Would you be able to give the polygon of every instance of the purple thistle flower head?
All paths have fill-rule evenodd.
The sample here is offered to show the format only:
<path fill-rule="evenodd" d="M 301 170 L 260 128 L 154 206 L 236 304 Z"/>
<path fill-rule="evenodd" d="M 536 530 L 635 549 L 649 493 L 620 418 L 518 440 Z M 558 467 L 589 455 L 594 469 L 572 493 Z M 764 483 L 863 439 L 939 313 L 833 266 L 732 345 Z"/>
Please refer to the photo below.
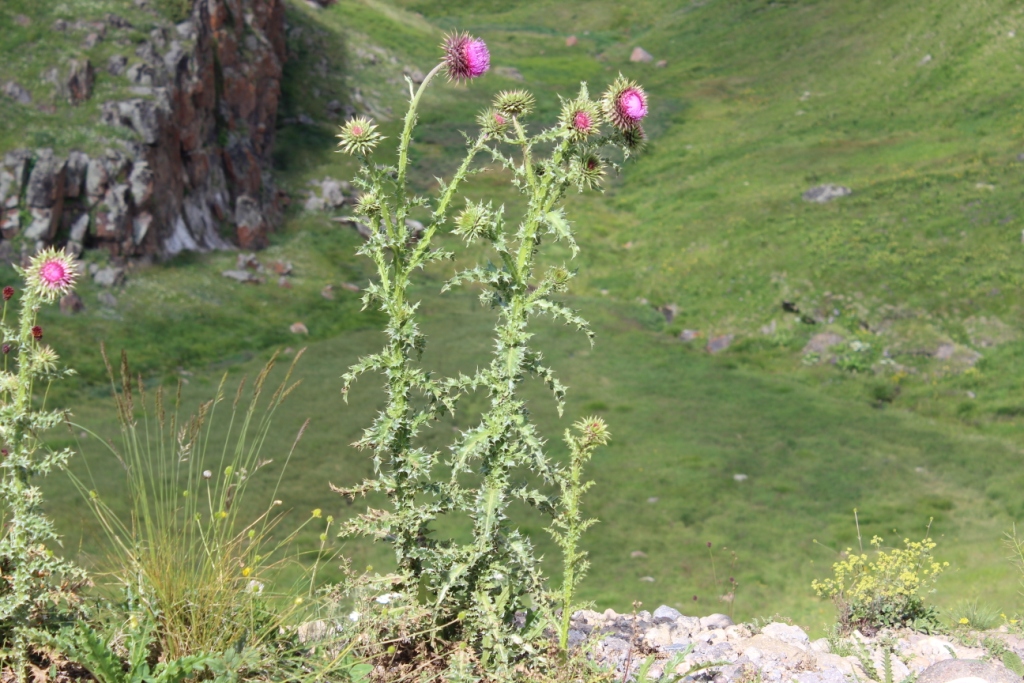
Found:
<path fill-rule="evenodd" d="M 648 114 L 648 110 L 645 93 L 638 88 L 627 88 L 619 97 L 618 102 L 618 106 L 624 118 L 636 123 L 643 119 Z"/>
<path fill-rule="evenodd" d="M 572 124 L 576 131 L 585 134 L 591 133 L 594 123 L 592 118 L 588 112 L 581 110 L 575 113 Z"/>
<path fill-rule="evenodd" d="M 648 103 L 647 96 L 642 87 L 620 75 L 605 93 L 602 99 L 602 106 L 607 117 L 620 131 L 626 131 L 639 126 L 641 122 L 648 114 Z"/>
<path fill-rule="evenodd" d="M 468 80 L 482 75 L 490 68 L 490 57 L 488 49 L 483 40 L 471 37 L 468 33 L 454 33 L 446 37 L 442 45 L 445 54 L 444 61 L 449 81 L 455 81 Z"/>

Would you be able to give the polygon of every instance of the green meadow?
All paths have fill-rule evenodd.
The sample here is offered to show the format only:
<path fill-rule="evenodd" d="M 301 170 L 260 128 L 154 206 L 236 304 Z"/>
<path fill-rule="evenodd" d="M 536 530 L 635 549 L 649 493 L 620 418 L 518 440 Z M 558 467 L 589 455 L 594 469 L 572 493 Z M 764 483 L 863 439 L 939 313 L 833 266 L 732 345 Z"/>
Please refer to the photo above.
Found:
<path fill-rule="evenodd" d="M 382 318 L 339 285 L 369 283 L 370 265 L 354 254 L 360 240 L 352 229 L 302 208 L 309 180 L 351 177 L 355 165 L 333 150 L 336 127 L 326 104 L 335 98 L 377 118 L 392 150 L 407 95 L 403 69 L 430 70 L 445 31 L 468 30 L 488 41 L 493 72 L 467 86 L 435 85 L 422 102 L 413 160 L 418 188 L 427 192 L 454 169 L 477 114 L 500 89 L 529 88 L 539 100 L 532 126 L 550 125 L 582 79 L 597 93 L 620 72 L 644 84 L 651 100 L 647 151 L 608 178 L 604 192 L 571 197 L 567 206 L 582 248 L 568 301 L 595 325 L 596 346 L 571 329 L 543 324 L 539 346 L 571 391 L 561 418 L 542 386 L 530 387 L 531 407 L 555 455 L 565 456 L 560 434 L 579 416 L 605 417 L 614 439 L 592 462 L 586 511 L 600 520 L 583 542 L 594 564 L 579 594 L 602 609 L 670 604 L 691 615 L 734 610 L 738 619 L 783 613 L 816 633 L 833 620 L 832 605 L 813 596 L 810 581 L 827 575 L 838 550 L 857 546 L 856 508 L 864 538 L 920 539 L 930 524 L 938 559 L 951 562 L 932 599 L 943 609 L 975 599 L 1010 615 L 1022 611 L 1019 577 L 1005 557 L 1002 536 L 1024 517 L 1024 357 L 1022 200 L 1024 10 L 1010 2 L 835 0 L 493 2 L 482 0 L 341 0 L 325 10 L 291 1 L 282 121 L 308 115 L 314 124 L 281 124 L 274 159 L 279 184 L 292 195 L 285 224 L 259 258 L 293 263 L 292 287 L 240 285 L 219 275 L 234 264 L 234 253 L 194 255 L 132 271 L 114 306 L 101 305 L 93 283 L 82 284 L 87 311 L 72 318 L 48 311 L 42 321 L 48 339 L 80 375 L 49 395 L 72 410 L 75 422 L 107 438 L 117 433 L 99 342 L 114 356 L 124 348 L 151 393 L 181 385 L 188 406 L 211 397 L 225 372 L 230 386 L 255 373 L 273 352 L 309 348 L 295 370 L 302 384 L 280 410 L 265 453 L 275 461 L 250 488 L 246 502 L 256 512 L 275 494 L 296 526 L 316 507 L 342 519 L 380 501 L 343 502 L 327 485 L 355 484 L 370 472 L 369 458 L 351 447 L 382 402 L 381 382 L 364 377 L 344 404 L 340 376 L 358 357 L 380 346 Z M 423 363 L 441 373 L 468 372 L 487 359 L 494 316 L 468 290 L 439 294 L 447 275 L 487 255 L 460 247 L 457 260 L 428 268 L 416 287 L 429 340 Z M 46 482 L 50 510 L 88 566 L 102 567 L 102 539 L 70 483 L 55 476 Z M 112 502 L 123 488 L 123 473 L 97 440 L 76 430 L 51 437 L 82 449 L 72 468 Z M 451 442 L 452 427 L 471 425 L 486 399 L 471 395 L 456 415 L 433 425 L 426 442 L 441 450 Z M 357 568 L 389 566 L 387 547 L 341 538 L 333 546 Z M 519 211 L 502 173 L 493 169 L 472 177 L 471 194 Z M 539 518 L 524 508 L 517 513 L 558 577 L 558 558 Z M 848 186 L 853 194 L 823 205 L 801 201 L 803 191 L 824 182 Z M 276 491 L 275 474 L 304 420 L 311 421 Z M 831 351 L 804 353 L 806 343 L 823 332 L 844 340 Z M 320 527 L 303 530 L 295 552 L 315 550 Z M 665 64 L 628 61 L 637 45 Z M 465 535 L 467 520 L 452 520 L 439 534 Z M 712 355 L 707 340 L 730 335 L 731 346 Z M 721 601 L 732 577 L 738 583 L 733 604 Z M 85 144 L 68 132 L 50 145 Z M 288 332 L 297 320 L 307 325 L 309 337 Z M 657 308 L 671 305 L 677 311 L 670 321 Z"/>

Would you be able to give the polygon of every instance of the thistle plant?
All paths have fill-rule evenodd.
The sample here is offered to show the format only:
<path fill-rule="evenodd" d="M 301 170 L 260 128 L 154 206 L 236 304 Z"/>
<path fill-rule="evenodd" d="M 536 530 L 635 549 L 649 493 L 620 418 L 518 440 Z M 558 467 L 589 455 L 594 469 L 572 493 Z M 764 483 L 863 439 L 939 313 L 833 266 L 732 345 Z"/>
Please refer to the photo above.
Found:
<path fill-rule="evenodd" d="M 367 289 L 363 304 L 379 306 L 388 316 L 386 348 L 361 360 L 345 377 L 345 393 L 356 376 L 373 369 L 387 376 L 387 404 L 356 446 L 372 451 L 375 477 L 354 488 L 336 489 L 348 497 L 374 492 L 387 494 L 389 510 L 370 510 L 348 524 L 346 531 L 389 541 L 395 549 L 399 572 L 388 583 L 429 603 L 444 637 L 471 643 L 488 669 L 505 670 L 521 655 L 538 652 L 533 642 L 553 616 L 552 602 L 530 540 L 509 523 L 508 508 L 518 499 L 559 520 L 552 529 L 567 553 L 568 582 L 561 595 L 567 610 L 576 579 L 585 567 L 575 545 L 588 524 L 579 519 L 580 472 L 584 462 L 607 435 L 602 424 L 569 443 L 574 452 L 568 470 L 550 458 L 519 389 L 528 377 L 540 378 L 550 387 L 561 415 L 566 390 L 531 342 L 530 320 L 545 313 L 592 336 L 586 321 L 555 297 L 566 292 L 573 273 L 567 265 L 537 266 L 543 246 L 560 240 L 578 253 L 572 227 L 561 204 L 569 190 L 599 187 L 610 161 L 604 152 L 617 147 L 626 158 L 643 146 L 647 99 L 641 87 L 619 76 L 600 100 L 592 100 L 584 83 L 575 99 L 565 101 L 557 123 L 532 135 L 526 129 L 535 101 L 525 90 L 503 92 L 477 118 L 480 128 L 460 166 L 434 199 L 408 196 L 408 151 L 421 93 L 443 69 L 451 80 L 467 80 L 483 75 L 490 63 L 484 42 L 464 34 L 453 34 L 443 44 L 445 56 L 415 91 L 410 80 L 410 105 L 398 145 L 398 166 L 377 166 L 372 156 L 378 137 L 369 138 L 370 122 L 356 119 L 340 131 L 341 147 L 364 162 L 356 183 L 364 192 L 359 205 L 372 234 L 361 249 L 377 266 L 378 281 Z M 438 231 L 447 226 L 452 204 L 481 154 L 507 170 L 526 207 L 518 226 L 507 225 L 503 207 L 466 200 L 450 231 L 468 243 L 481 242 L 492 254 L 491 262 L 456 273 L 441 291 L 465 285 L 483 286 L 482 302 L 498 312 L 491 361 L 471 375 L 437 379 L 420 365 L 426 342 L 415 321 L 416 304 L 407 299 L 412 272 L 451 255 L 434 244 Z M 461 395 L 485 391 L 490 403 L 476 425 L 460 432 L 449 448 L 447 477 L 434 474 L 443 454 L 417 446 L 417 437 L 429 422 L 454 409 Z M 432 538 L 432 523 L 448 513 L 472 519 L 472 542 L 461 544 Z M 417 240 L 404 225 L 412 208 L 431 210 L 429 225 Z"/>
<path fill-rule="evenodd" d="M 86 581 L 84 571 L 53 553 L 60 539 L 42 508 L 42 491 L 32 483 L 34 478 L 64 467 L 73 453 L 69 448 L 54 452 L 41 442 L 41 432 L 65 423 L 65 411 L 45 409 L 45 401 L 36 403 L 37 388 L 47 388 L 50 382 L 73 373 L 59 368 L 57 352 L 44 343 L 44 331 L 36 322 L 40 308 L 72 290 L 77 275 L 69 255 L 50 249 L 37 254 L 26 269 L 17 269 L 26 286 L 18 293 L 10 285 L 3 289 L 4 306 L 0 326 L 2 336 L 3 369 L 0 373 L 0 470 L 0 493 L 4 502 L 4 526 L 0 546 L 0 638 L 3 644 L 3 655 L 20 681 L 25 680 L 30 630 L 44 625 L 48 617 L 77 608 L 78 590 Z M 8 306 L 17 293 L 21 304 L 16 326 L 8 324 Z"/>
<path fill-rule="evenodd" d="M 558 627 L 559 645 L 563 652 L 567 651 L 574 592 L 590 565 L 584 551 L 579 550 L 579 543 L 584 532 L 598 520 L 583 519 L 581 505 L 582 494 L 594 485 L 592 481 L 582 482 L 582 470 L 598 446 L 607 444 L 610 436 L 604 421 L 595 416 L 579 421 L 574 425 L 579 436 L 566 429 L 564 439 L 570 449 L 569 468 L 559 480 L 561 498 L 557 513 L 548 529 L 563 552 L 563 577 L 561 590 L 558 598 L 561 608 L 561 620 Z"/>

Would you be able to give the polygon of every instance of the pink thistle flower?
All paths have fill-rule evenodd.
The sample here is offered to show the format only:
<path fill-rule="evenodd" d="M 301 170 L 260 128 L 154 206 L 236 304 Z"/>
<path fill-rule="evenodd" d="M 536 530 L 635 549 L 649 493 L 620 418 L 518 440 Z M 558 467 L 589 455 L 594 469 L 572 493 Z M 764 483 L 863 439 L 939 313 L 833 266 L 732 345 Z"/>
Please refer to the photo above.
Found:
<path fill-rule="evenodd" d="M 642 120 L 648 113 L 646 97 L 642 90 L 638 88 L 629 88 L 622 93 L 618 99 L 618 107 L 623 118 L 628 120 L 635 124 Z"/>
<path fill-rule="evenodd" d="M 60 259 L 53 259 L 44 262 L 40 268 L 40 279 L 44 287 L 51 289 L 63 289 L 69 286 L 72 281 L 72 277 L 64 262 Z"/>
<path fill-rule="evenodd" d="M 36 325 L 31 328 L 31 332 L 34 339 L 38 341 L 42 340 L 43 336 L 43 330 L 41 326 Z"/>
<path fill-rule="evenodd" d="M 49 248 L 34 256 L 25 272 L 27 282 L 34 293 L 45 301 L 52 302 L 60 296 L 69 292 L 73 288 L 77 274 L 72 258 L 62 250 Z"/>
<path fill-rule="evenodd" d="M 577 132 L 584 134 L 589 134 L 593 127 L 593 120 L 589 113 L 581 110 L 576 112 L 573 118 L 573 126 Z"/>
<path fill-rule="evenodd" d="M 445 54 L 444 61 L 449 81 L 456 81 L 467 80 L 478 77 L 485 73 L 490 68 L 490 57 L 488 49 L 483 40 L 471 37 L 468 33 L 454 33 L 446 37 L 442 45 Z"/>
<path fill-rule="evenodd" d="M 648 103 L 647 96 L 642 87 L 620 75 L 605 93 L 602 99 L 602 105 L 605 114 L 609 121 L 621 131 L 637 128 L 648 113 Z"/>

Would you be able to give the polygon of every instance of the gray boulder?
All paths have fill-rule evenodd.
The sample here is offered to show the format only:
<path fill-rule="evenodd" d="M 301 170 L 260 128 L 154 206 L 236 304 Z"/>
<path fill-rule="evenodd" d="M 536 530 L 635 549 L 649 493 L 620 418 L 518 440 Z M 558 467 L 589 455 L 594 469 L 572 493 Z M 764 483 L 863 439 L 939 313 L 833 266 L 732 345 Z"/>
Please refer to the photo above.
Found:
<path fill-rule="evenodd" d="M 69 102 L 73 105 L 77 105 L 89 98 L 92 94 L 95 81 L 95 73 L 91 60 L 86 59 L 82 60 L 71 60 L 69 73 L 64 85 Z"/>
<path fill-rule="evenodd" d="M 980 660 L 960 659 L 950 659 L 931 665 L 918 676 L 917 683 L 977 683 L 981 681 L 988 683 L 1021 683 L 1021 677 L 1017 676 L 1002 666 L 994 663 Z"/>
<path fill-rule="evenodd" d="M 127 56 L 116 54 L 108 58 L 107 67 L 107 72 L 114 76 L 119 76 L 123 74 L 127 68 Z"/>
<path fill-rule="evenodd" d="M 73 151 L 69 153 L 65 173 L 64 196 L 67 198 L 76 198 L 80 196 L 83 190 L 90 160 L 86 154 L 78 151 Z"/>
<path fill-rule="evenodd" d="M 671 607 L 663 605 L 654 610 L 652 617 L 655 624 L 670 623 L 676 622 L 682 615 L 679 611 Z"/>
<path fill-rule="evenodd" d="M 700 624 L 703 629 L 708 630 L 713 630 L 724 629 L 729 626 L 732 626 L 734 622 L 728 615 L 717 613 L 700 618 Z"/>
<path fill-rule="evenodd" d="M 9 81 L 4 84 L 2 89 L 5 95 L 19 103 L 26 105 L 31 103 L 32 99 L 30 93 L 23 87 L 15 81 Z"/>
<path fill-rule="evenodd" d="M 93 276 L 94 283 L 104 287 L 113 287 L 123 282 L 124 276 L 124 268 L 113 266 L 107 266 L 96 271 Z"/>
<path fill-rule="evenodd" d="M 824 203 L 852 194 L 852 190 L 845 186 L 830 184 L 825 184 L 809 188 L 802 196 L 802 200 L 813 203 Z"/>
<path fill-rule="evenodd" d="M 52 208 L 63 198 L 65 177 L 64 172 L 66 162 L 54 156 L 53 151 L 49 149 L 44 149 L 39 152 L 36 162 L 29 177 L 26 193 L 26 202 L 29 208 Z"/>

